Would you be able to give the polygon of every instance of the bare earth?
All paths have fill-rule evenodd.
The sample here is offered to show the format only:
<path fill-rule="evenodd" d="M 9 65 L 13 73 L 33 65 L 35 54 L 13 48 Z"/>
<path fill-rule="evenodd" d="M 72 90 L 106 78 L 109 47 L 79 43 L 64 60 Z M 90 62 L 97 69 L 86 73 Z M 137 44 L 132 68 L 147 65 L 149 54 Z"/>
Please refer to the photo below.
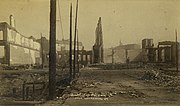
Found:
<path fill-rule="evenodd" d="M 67 106 L 132 106 L 137 105 L 135 106 L 143 105 L 150 106 L 148 105 L 155 106 L 179 106 L 180 104 L 180 93 L 175 92 L 173 91 L 169 88 L 156 85 L 151 81 L 143 80 L 140 79 L 144 71 L 144 69 L 134 69 L 112 70 L 104 70 L 93 68 L 85 68 L 81 70 L 81 74 L 76 83 L 72 88 L 74 90 L 71 90 L 67 92 L 61 97 L 57 97 L 57 99 L 53 101 L 49 101 L 42 105 L 45 106 L 54 106 L 58 105 Z"/>

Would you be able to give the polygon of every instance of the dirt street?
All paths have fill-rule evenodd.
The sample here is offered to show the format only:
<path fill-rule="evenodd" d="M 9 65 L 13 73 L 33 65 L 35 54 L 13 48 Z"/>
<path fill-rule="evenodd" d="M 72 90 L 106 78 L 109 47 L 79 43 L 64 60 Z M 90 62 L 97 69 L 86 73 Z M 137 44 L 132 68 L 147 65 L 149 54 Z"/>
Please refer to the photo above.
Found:
<path fill-rule="evenodd" d="M 169 106 L 180 105 L 180 94 L 171 90 L 170 88 L 155 85 L 152 81 L 145 80 L 141 80 L 142 74 L 144 73 L 144 69 L 134 69 L 112 70 L 104 70 L 92 68 L 85 68 L 81 70 L 81 74 L 76 83 L 72 86 L 71 90 L 66 92 L 63 96 L 58 98 L 54 101 L 50 101 L 44 104 L 46 106 L 53 105 L 74 106 L 120 106 L 145 105 L 152 105 L 159 106 L 163 105 Z"/>

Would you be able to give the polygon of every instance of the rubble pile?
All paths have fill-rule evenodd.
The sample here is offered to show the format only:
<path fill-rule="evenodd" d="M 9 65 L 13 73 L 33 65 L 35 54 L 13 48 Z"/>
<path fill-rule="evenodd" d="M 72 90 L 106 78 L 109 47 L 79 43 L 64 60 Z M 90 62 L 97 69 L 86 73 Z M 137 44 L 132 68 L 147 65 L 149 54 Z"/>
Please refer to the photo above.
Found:
<path fill-rule="evenodd" d="M 130 90 L 128 91 L 120 91 L 116 93 L 119 94 L 125 94 L 132 98 L 140 98 L 143 97 L 141 98 L 145 97 L 144 94 L 144 93 L 134 90 Z"/>
<path fill-rule="evenodd" d="M 0 96 L 11 96 L 12 95 L 12 91 L 14 91 L 11 89 L 16 88 L 17 90 L 21 88 L 22 84 L 20 83 L 23 83 L 23 79 L 18 76 L 20 75 L 10 75 L 12 76 L 8 75 L 1 75 L 0 86 L 1 84 L 0 88 L 0 92 L 1 90 Z"/>
<path fill-rule="evenodd" d="M 108 100 L 113 97 L 117 95 L 122 95 L 129 98 L 129 97 L 132 98 L 143 98 L 144 96 L 144 94 L 143 93 L 138 91 L 134 89 L 128 90 L 108 90 L 106 89 L 100 90 L 100 88 L 109 82 L 101 82 L 92 80 L 90 81 L 82 80 L 78 80 L 78 81 L 70 86 L 69 86 L 64 90 L 63 95 L 60 96 L 60 94 L 57 98 L 65 102 L 66 100 L 66 99 L 70 98 L 75 99 L 82 99 L 87 100 L 85 99 L 98 100 Z M 97 89 L 99 90 L 96 90 Z"/>
<path fill-rule="evenodd" d="M 65 94 L 60 98 L 64 98 L 68 99 L 66 98 L 82 99 L 94 99 L 103 100 L 107 100 L 111 97 L 115 96 L 116 95 L 127 95 L 128 97 L 135 98 L 140 98 L 142 97 L 143 99 L 144 95 L 142 92 L 139 92 L 135 90 L 130 90 L 128 91 L 111 91 L 95 92 L 90 91 L 84 92 L 72 92 L 69 94 Z"/>
<path fill-rule="evenodd" d="M 109 97 L 113 97 L 112 96 L 117 94 L 116 92 L 108 91 L 97 92 L 89 90 L 93 88 L 94 89 L 98 87 L 98 86 L 102 84 L 102 83 L 95 81 L 97 82 L 93 81 L 90 81 L 88 82 L 84 80 L 80 80 L 74 83 L 70 86 L 66 86 L 68 87 L 63 91 L 63 95 L 58 95 L 60 96 L 56 98 L 59 98 L 64 101 L 68 98 L 81 99 L 89 99 L 104 100 L 108 100 Z M 83 91 L 84 87 L 87 91 Z"/>
<path fill-rule="evenodd" d="M 139 79 L 146 80 L 154 80 L 158 78 L 159 72 L 157 72 L 154 70 L 148 70 L 144 72 L 144 75 Z"/>
<path fill-rule="evenodd" d="M 164 73 L 167 73 L 162 71 L 162 70 L 147 70 L 149 71 L 145 71 L 144 75 L 139 79 L 144 80 L 150 80 L 154 81 L 155 84 L 159 86 L 163 86 L 169 88 L 170 88 L 174 91 L 176 91 L 180 92 L 180 76 L 176 76 L 167 74 Z"/>
<path fill-rule="evenodd" d="M 29 74 L 13 73 L 11 74 L 1 74 L 0 77 L 0 97 L 2 98 L 9 97 L 16 100 L 22 100 L 22 96 L 23 86 L 24 83 L 39 82 L 43 82 L 47 80 L 48 78 L 48 76 L 47 75 L 33 74 Z M 39 88 L 37 85 L 36 88 Z"/>
<path fill-rule="evenodd" d="M 72 93 L 71 92 L 70 97 L 74 98 L 78 99 L 76 98 L 80 99 L 93 98 L 100 98 L 105 99 L 103 98 L 113 97 L 111 96 L 118 94 L 115 92 L 110 92 L 112 91 L 106 92 L 97 92 L 99 93 L 95 92 L 91 92 L 90 91 L 86 92 L 80 92 Z"/>
<path fill-rule="evenodd" d="M 95 67 L 100 69 L 109 70 L 116 69 L 114 70 L 121 69 L 128 69 L 141 68 L 143 67 L 143 65 L 138 63 L 139 64 L 135 63 L 128 63 L 130 64 L 123 63 L 119 64 L 115 64 L 109 63 L 111 64 L 104 64 L 98 65 L 100 64 L 94 64 L 88 67 Z"/>

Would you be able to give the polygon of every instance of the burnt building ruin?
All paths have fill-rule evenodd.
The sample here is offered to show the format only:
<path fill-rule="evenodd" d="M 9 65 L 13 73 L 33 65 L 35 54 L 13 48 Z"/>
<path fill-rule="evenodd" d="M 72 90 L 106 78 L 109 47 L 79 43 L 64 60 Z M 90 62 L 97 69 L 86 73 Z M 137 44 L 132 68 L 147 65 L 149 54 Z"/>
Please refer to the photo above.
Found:
<path fill-rule="evenodd" d="M 176 42 L 168 41 L 162 41 L 164 42 L 159 42 L 158 45 L 158 61 L 160 62 L 164 62 L 169 63 L 176 64 Z"/>
<path fill-rule="evenodd" d="M 144 57 L 143 61 L 146 62 L 156 62 L 156 48 L 154 46 L 153 39 L 143 39 L 142 42 L 142 52 L 143 52 L 145 56 L 142 57 Z"/>
<path fill-rule="evenodd" d="M 158 42 L 158 43 L 157 47 L 154 47 L 153 40 L 151 39 L 146 39 L 142 40 L 142 49 L 146 52 L 147 56 L 147 60 L 148 58 L 147 62 L 151 62 L 166 63 L 174 64 L 175 66 L 176 62 L 176 42 L 170 41 L 166 41 Z"/>
<path fill-rule="evenodd" d="M 1 22 L 0 25 L 0 64 L 13 65 L 31 64 L 41 64 L 40 50 L 41 48 L 40 43 L 39 43 L 35 40 L 31 38 L 25 36 L 21 34 L 16 30 L 15 25 L 15 21 L 12 15 L 10 15 L 10 25 L 6 22 Z"/>
<path fill-rule="evenodd" d="M 93 63 L 103 63 L 104 62 L 103 57 L 103 40 L 102 27 L 101 18 L 100 16 L 98 22 L 95 33 L 96 37 L 95 43 L 93 47 Z"/>

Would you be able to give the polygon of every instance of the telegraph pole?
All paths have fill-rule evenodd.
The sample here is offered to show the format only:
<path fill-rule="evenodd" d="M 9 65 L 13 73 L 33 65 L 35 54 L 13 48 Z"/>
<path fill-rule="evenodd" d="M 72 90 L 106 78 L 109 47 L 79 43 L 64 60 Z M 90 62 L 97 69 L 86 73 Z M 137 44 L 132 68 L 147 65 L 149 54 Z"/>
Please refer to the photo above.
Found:
<path fill-rule="evenodd" d="M 178 71 L 178 57 L 179 59 L 178 52 L 178 47 L 177 34 L 177 30 L 175 31 L 176 35 L 176 71 Z"/>
<path fill-rule="evenodd" d="M 79 43 L 78 32 L 78 28 L 77 30 L 77 71 L 79 74 L 79 44 L 78 41 Z"/>
<path fill-rule="evenodd" d="M 112 48 L 112 64 L 114 64 L 114 56 L 115 52 L 113 46 Z"/>
<path fill-rule="evenodd" d="M 69 52 L 69 62 L 70 72 L 69 75 L 70 73 L 69 79 L 71 82 L 72 78 L 72 4 L 71 2 L 70 11 L 70 39 Z"/>
<path fill-rule="evenodd" d="M 42 64 L 42 70 L 44 67 L 44 51 L 43 48 L 44 50 L 43 45 L 42 32 L 41 35 L 41 52 Z"/>
<path fill-rule="evenodd" d="M 73 70 L 73 78 L 75 78 L 76 72 L 76 33 L 77 29 L 76 31 L 77 27 L 77 21 L 78 7 L 78 0 L 77 1 L 76 7 L 76 11 L 75 24 L 74 32 L 75 31 L 74 35 L 75 33 L 74 38 L 74 56 L 73 67 L 74 65 Z"/>
<path fill-rule="evenodd" d="M 128 56 L 128 49 L 125 49 L 126 62 L 127 63 L 129 63 Z"/>
<path fill-rule="evenodd" d="M 49 42 L 50 47 L 48 48 L 50 48 L 49 53 L 49 99 L 51 100 L 55 97 L 56 91 L 56 0 L 50 0 L 50 36 L 49 40 L 50 38 L 50 44 Z"/>

